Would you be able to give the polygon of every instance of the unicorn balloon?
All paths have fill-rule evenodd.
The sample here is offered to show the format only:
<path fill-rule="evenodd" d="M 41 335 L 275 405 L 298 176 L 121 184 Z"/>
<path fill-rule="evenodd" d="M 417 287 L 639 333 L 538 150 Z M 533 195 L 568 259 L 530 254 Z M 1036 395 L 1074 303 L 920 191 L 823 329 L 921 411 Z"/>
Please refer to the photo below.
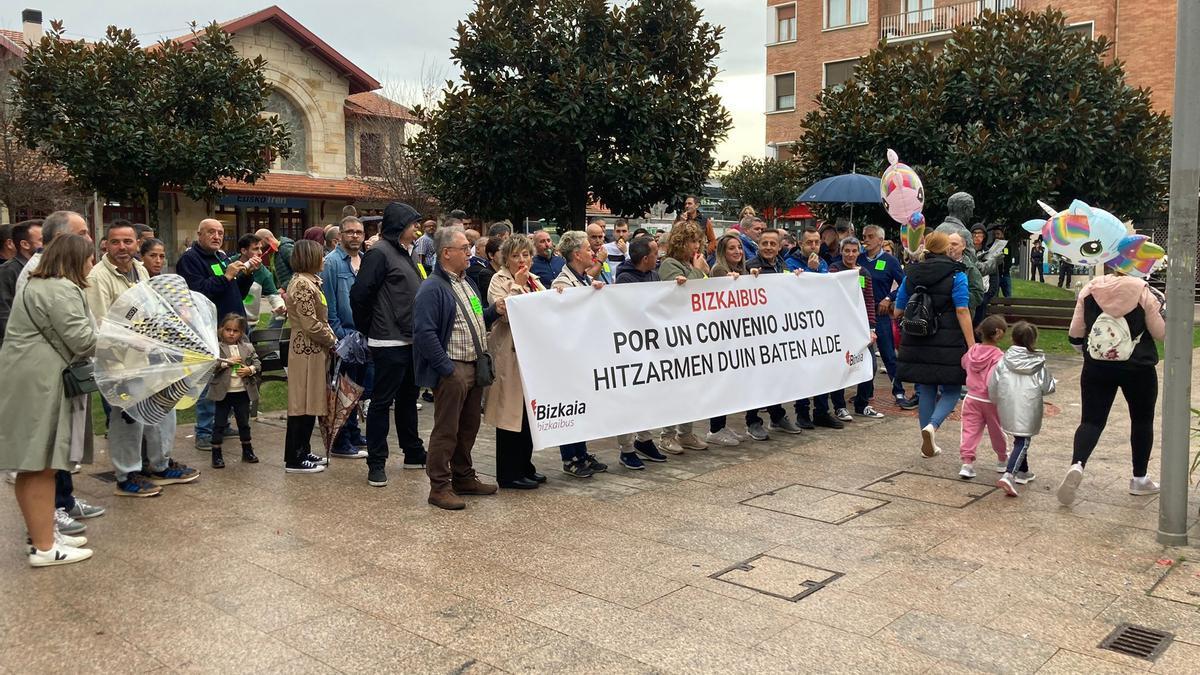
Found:
<path fill-rule="evenodd" d="M 921 179 L 911 167 L 899 162 L 897 152 L 888 148 L 887 153 L 889 164 L 881 179 L 881 198 L 889 215 L 901 225 L 901 238 L 905 249 L 911 252 L 917 249 L 923 239 L 925 227 L 925 220 L 922 213 L 924 198 L 924 191 Z"/>
<path fill-rule="evenodd" d="M 1109 212 L 1091 206 L 1076 199 L 1068 209 L 1057 213 L 1043 202 L 1037 202 L 1051 217 L 1046 220 L 1029 220 L 1021 226 L 1028 232 L 1041 235 L 1050 250 L 1077 264 L 1086 265 L 1106 264 L 1133 276 L 1146 277 L 1165 254 L 1164 250 L 1143 235 L 1129 233 L 1128 227 Z"/>

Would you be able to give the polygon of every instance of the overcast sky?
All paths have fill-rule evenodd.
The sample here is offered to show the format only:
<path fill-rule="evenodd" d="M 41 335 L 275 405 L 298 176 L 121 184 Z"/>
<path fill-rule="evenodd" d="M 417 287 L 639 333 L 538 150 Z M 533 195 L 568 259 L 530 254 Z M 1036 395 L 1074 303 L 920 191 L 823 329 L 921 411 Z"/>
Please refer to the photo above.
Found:
<path fill-rule="evenodd" d="M 278 0 L 278 5 L 334 48 L 390 88 L 420 81 L 423 60 L 429 64 L 443 64 L 449 74 L 449 53 L 457 22 L 474 6 L 474 0 L 346 0 L 334 3 L 293 2 Z M 760 0 L 696 0 L 709 21 L 725 27 L 718 90 L 734 121 L 728 140 L 718 148 L 718 159 L 735 162 L 745 155 L 762 156 L 764 144 L 765 3 Z M 28 1 L 24 5 L 8 4 L 0 21 L 0 28 L 21 30 L 20 6 L 42 9 L 47 28 L 51 19 L 63 19 L 69 37 L 100 38 L 108 24 L 131 28 L 145 42 L 186 32 L 188 22 L 224 21 L 257 11 L 269 5 L 270 0 L 260 0 L 262 4 L 224 0 L 122 0 L 118 2 L 97 2 L 93 0 Z"/>

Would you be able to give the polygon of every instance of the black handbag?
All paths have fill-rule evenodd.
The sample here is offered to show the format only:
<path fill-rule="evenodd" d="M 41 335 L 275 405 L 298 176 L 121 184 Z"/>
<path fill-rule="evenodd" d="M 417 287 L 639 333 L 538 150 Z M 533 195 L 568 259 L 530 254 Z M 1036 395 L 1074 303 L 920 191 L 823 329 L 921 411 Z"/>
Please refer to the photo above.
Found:
<path fill-rule="evenodd" d="M 493 384 L 495 380 L 494 366 L 491 355 L 484 349 L 471 319 L 471 310 L 467 308 L 454 290 L 450 283 L 440 276 L 433 275 L 443 283 L 454 298 L 459 310 L 464 313 L 466 323 L 476 348 L 477 358 L 475 362 L 475 385 L 481 387 L 487 387 Z"/>
<path fill-rule="evenodd" d="M 22 301 L 29 319 L 49 345 L 70 364 L 62 372 L 62 378 L 64 393 L 67 398 L 73 398 L 99 391 L 95 378 L 93 361 L 86 359 L 72 363 L 58 348 L 54 341 L 50 339 L 45 329 L 34 320 L 33 314 L 29 309 L 26 296 L 24 292 L 28 287 L 24 287 L 22 294 Z"/>

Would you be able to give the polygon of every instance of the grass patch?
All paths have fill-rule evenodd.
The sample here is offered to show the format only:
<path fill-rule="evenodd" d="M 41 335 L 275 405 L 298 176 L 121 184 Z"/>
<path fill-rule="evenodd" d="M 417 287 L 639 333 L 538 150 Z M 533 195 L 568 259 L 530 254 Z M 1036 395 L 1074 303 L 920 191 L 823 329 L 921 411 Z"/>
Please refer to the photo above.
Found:
<path fill-rule="evenodd" d="M 1054 285 L 1026 280 L 1012 279 L 1012 285 L 1013 297 L 1023 298 L 1074 300 L 1076 296 L 1074 292 L 1067 289 L 1059 288 Z"/>

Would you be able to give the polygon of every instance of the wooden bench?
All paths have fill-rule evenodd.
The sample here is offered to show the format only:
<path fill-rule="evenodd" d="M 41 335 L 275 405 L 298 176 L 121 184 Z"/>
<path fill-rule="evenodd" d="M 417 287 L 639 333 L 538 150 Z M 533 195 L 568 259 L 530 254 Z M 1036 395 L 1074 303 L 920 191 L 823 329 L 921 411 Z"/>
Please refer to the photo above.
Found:
<path fill-rule="evenodd" d="M 1002 315 L 1010 325 L 1018 321 L 1026 321 L 1040 328 L 1052 328 L 1065 329 L 1069 327 L 1076 302 L 1071 300 L 1028 298 L 1007 298 L 997 297 L 992 299 L 988 307 L 988 315 Z"/>
<path fill-rule="evenodd" d="M 262 361 L 262 381 L 286 381 L 287 373 L 287 365 L 290 337 L 290 328 L 268 328 L 253 331 L 252 338 L 257 354 Z"/>

